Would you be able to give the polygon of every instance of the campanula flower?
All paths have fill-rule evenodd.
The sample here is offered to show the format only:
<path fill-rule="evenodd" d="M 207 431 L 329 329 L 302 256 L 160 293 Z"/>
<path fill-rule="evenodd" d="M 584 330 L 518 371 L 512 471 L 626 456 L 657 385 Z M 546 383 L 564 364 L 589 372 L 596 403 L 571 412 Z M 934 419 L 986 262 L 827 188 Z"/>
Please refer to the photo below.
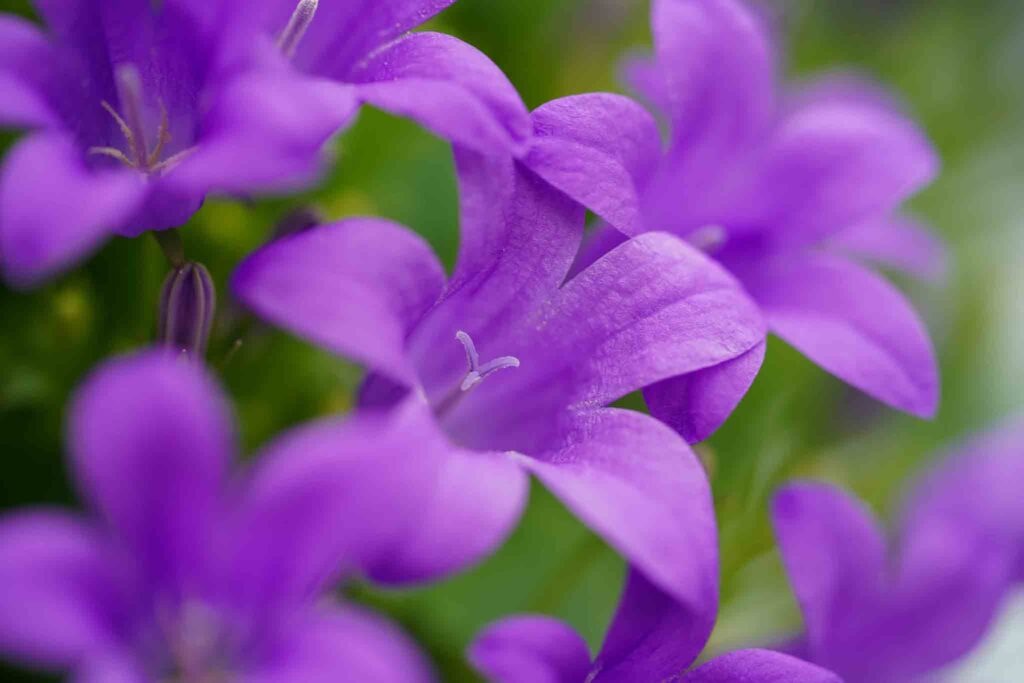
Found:
<path fill-rule="evenodd" d="M 0 177 L 0 262 L 8 282 L 28 287 L 72 265 L 112 234 L 132 236 L 182 225 L 197 209 L 208 192 L 244 196 L 260 190 L 288 190 L 313 179 L 322 167 L 324 142 L 353 117 L 360 103 L 368 102 L 417 119 L 440 134 L 484 150 L 520 151 L 531 129 L 526 107 L 500 70 L 478 51 L 451 37 L 429 32 L 400 37 L 454 0 L 357 0 L 321 4 L 313 0 L 202 0 L 78 0 L 62 3 L 40 0 L 35 4 L 45 22 L 45 30 L 13 15 L 0 15 L 0 124 L 32 131 L 9 152 Z"/>
<path fill-rule="evenodd" d="M 447 453 L 441 481 L 424 484 L 436 493 L 434 504 L 423 512 L 418 538 L 395 552 L 407 562 L 402 572 L 392 562 L 387 580 L 425 579 L 464 566 L 494 548 L 519 517 L 531 472 L 650 579 L 680 601 L 690 600 L 714 580 L 714 571 L 703 559 L 715 533 L 708 484 L 699 462 L 678 435 L 645 414 L 607 407 L 612 401 L 655 381 L 701 369 L 741 355 L 762 341 L 764 330 L 756 309 L 731 277 L 698 251 L 666 233 L 652 233 L 617 248 L 573 278 L 566 279 L 583 234 L 583 208 L 511 160 L 458 149 L 456 157 L 462 204 L 462 242 L 457 267 L 449 279 L 427 244 L 406 228 L 381 220 L 358 218 L 312 229 L 275 241 L 244 261 L 232 279 L 234 295 L 257 314 L 339 354 L 359 360 L 372 370 L 359 395 L 361 407 L 400 411 L 426 443 L 444 443 Z"/>
<path fill-rule="evenodd" d="M 903 505 L 893 544 L 863 505 L 837 488 L 819 483 L 797 483 L 780 490 L 773 503 L 772 517 L 784 563 L 804 617 L 805 632 L 792 652 L 839 673 L 847 683 L 892 683 L 922 680 L 971 651 L 986 633 L 1011 590 L 1024 574 L 1024 501 L 1018 488 L 1024 474 L 1024 424 L 1016 424 L 978 438 L 924 477 Z"/>
<path fill-rule="evenodd" d="M 729 652 L 694 666 L 697 657 L 705 647 L 714 624 L 718 593 L 711 593 L 695 608 L 682 608 L 633 572 L 628 578 L 623 598 L 598 656 L 592 662 L 586 643 L 571 627 L 550 617 L 527 615 L 507 617 L 485 628 L 470 647 L 469 659 L 489 680 L 498 683 L 630 683 L 636 681 L 652 681 L 688 683 L 840 683 L 840 678 L 831 672 L 790 655 L 763 649 L 752 649 Z"/>
<path fill-rule="evenodd" d="M 628 76 L 662 112 L 672 131 L 665 147 L 653 116 L 630 99 L 604 94 L 574 96 L 548 103 L 534 113 L 536 139 L 526 159 L 527 165 L 615 227 L 599 230 L 583 263 L 625 239 L 653 230 L 669 230 L 710 254 L 738 278 L 758 304 L 770 330 L 834 375 L 888 404 L 921 417 L 933 415 L 938 401 L 938 378 L 933 350 L 924 325 L 899 291 L 851 256 L 932 276 L 941 269 L 941 249 L 921 227 L 893 211 L 934 177 L 938 165 L 935 153 L 918 128 L 879 90 L 850 78 L 831 78 L 782 95 L 775 84 L 773 47 L 759 17 L 737 0 L 653 0 L 654 58 L 631 63 Z M 747 357 L 712 370 L 703 379 L 706 391 L 727 413 L 749 387 L 761 364 L 763 346 Z M 685 387 L 675 380 L 651 387 L 645 393 L 653 414 L 669 420 L 680 400 L 693 400 L 692 377 Z M 675 423 L 691 440 L 708 431 L 699 425 Z"/>
<path fill-rule="evenodd" d="M 403 458 L 414 446 L 403 433 L 372 419 L 321 422 L 290 433 L 267 448 L 251 469 L 231 475 L 232 429 L 224 399 L 199 366 L 162 351 L 111 361 L 87 381 L 71 407 L 69 435 L 72 471 L 91 513 L 82 515 L 52 508 L 17 511 L 0 519 L 0 653 L 24 664 L 73 673 L 74 680 L 143 682 L 232 680 L 271 683 L 354 680 L 407 682 L 431 680 L 431 672 L 413 645 L 395 627 L 365 611 L 330 598 L 327 591 L 345 573 L 373 563 L 388 540 L 413 519 L 420 503 L 408 475 L 419 466 Z"/>

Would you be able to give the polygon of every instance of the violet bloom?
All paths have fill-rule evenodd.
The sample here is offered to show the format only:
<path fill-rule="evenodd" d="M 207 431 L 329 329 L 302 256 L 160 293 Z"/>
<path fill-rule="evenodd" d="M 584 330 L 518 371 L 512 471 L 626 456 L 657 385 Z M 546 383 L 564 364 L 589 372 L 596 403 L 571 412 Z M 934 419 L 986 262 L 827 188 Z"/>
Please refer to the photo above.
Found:
<path fill-rule="evenodd" d="M 322 145 L 366 101 L 418 118 L 434 130 L 480 148 L 517 151 L 530 130 L 528 114 L 509 82 L 484 56 L 453 38 L 426 33 L 391 42 L 449 4 L 452 0 L 349 0 L 318 5 L 312 0 L 237 2 L 230 0 L 75 0 L 70 2 L 36 1 L 47 30 L 10 15 L 0 15 L 0 124 L 33 131 L 8 154 L 0 179 L 0 256 L 6 280 L 27 287 L 77 262 L 111 234 L 131 236 L 181 225 L 196 211 L 206 193 L 248 194 L 255 191 L 290 189 L 313 178 L 322 166 Z"/>
<path fill-rule="evenodd" d="M 692 683 L 840 683 L 840 678 L 831 672 L 786 654 L 760 649 L 735 651 L 716 657 L 689 670 L 705 646 L 711 633 L 717 608 L 717 592 L 708 593 L 695 609 L 683 609 L 634 573 L 629 576 L 625 593 L 599 654 L 592 662 L 586 644 L 580 636 L 566 624 L 545 616 L 516 616 L 505 618 L 486 628 L 470 647 L 469 659 L 493 683 L 632 683 L 638 681 Z"/>
<path fill-rule="evenodd" d="M 910 305 L 889 282 L 847 257 L 853 255 L 918 272 L 934 272 L 941 249 L 909 219 L 893 216 L 893 209 L 934 177 L 938 160 L 919 130 L 878 92 L 862 84 L 832 79 L 779 98 L 774 80 L 772 46 L 760 19 L 736 0 L 653 0 L 654 59 L 631 64 L 630 78 L 660 107 L 672 128 L 667 150 L 651 115 L 629 99 L 603 93 L 570 97 L 544 105 L 534 113 L 536 140 L 526 160 L 528 166 L 621 231 L 601 230 L 590 249 L 596 255 L 626 238 L 652 230 L 669 230 L 704 250 L 738 277 L 764 313 L 769 329 L 826 370 L 884 402 L 919 416 L 933 415 L 939 397 L 936 365 L 928 334 Z M 734 404 L 757 375 L 764 347 L 730 365 L 717 368 L 704 380 L 709 385 L 731 387 Z M 646 390 L 652 414 L 668 419 L 685 393 L 672 381 Z M 690 424 L 674 425 L 692 439 Z"/>
<path fill-rule="evenodd" d="M 785 487 L 774 499 L 772 516 L 784 562 L 804 616 L 805 634 L 792 650 L 802 657 L 838 672 L 847 683 L 904 683 L 921 680 L 965 655 L 982 639 L 1012 587 L 1024 576 L 1024 498 L 1020 494 L 1020 482 L 1024 480 L 1024 427 L 1022 423 L 979 438 L 923 479 L 904 506 L 895 543 L 891 548 L 877 522 L 860 503 L 838 489 L 824 484 L 802 483 Z"/>
<path fill-rule="evenodd" d="M 447 460 L 432 505 L 423 511 L 418 538 L 399 547 L 389 567 L 373 576 L 394 581 L 422 579 L 466 566 L 495 547 L 518 519 L 527 491 L 527 472 L 535 475 L 577 515 L 676 600 L 688 601 L 715 578 L 705 559 L 715 533 L 708 483 L 697 459 L 677 434 L 644 414 L 606 407 L 610 402 L 652 382 L 708 367 L 745 353 L 763 339 L 763 329 L 755 308 L 728 274 L 676 237 L 654 232 L 619 247 L 570 280 L 565 280 L 582 238 L 584 210 L 507 157 L 486 157 L 460 149 L 456 156 L 462 200 L 462 246 L 455 272 L 448 280 L 430 247 L 411 231 L 383 220 L 355 218 L 283 238 L 257 252 L 242 264 L 232 280 L 235 295 L 258 314 L 329 349 L 364 363 L 373 371 L 361 391 L 360 404 L 399 411 L 415 422 L 423 444 L 443 443 Z"/>
<path fill-rule="evenodd" d="M 420 501 L 410 483 L 419 481 L 418 464 L 403 457 L 416 443 L 380 420 L 326 421 L 292 432 L 269 447 L 249 472 L 229 483 L 232 433 L 228 409 L 216 388 L 197 366 L 164 353 L 151 353 L 108 363 L 87 382 L 72 406 L 69 434 L 73 472 L 94 515 L 82 516 L 54 508 L 26 510 L 0 517 L 0 652 L 24 664 L 72 672 L 74 680 L 133 683 L 231 681 L 258 683 L 365 681 L 428 681 L 432 674 L 415 648 L 396 628 L 366 611 L 334 602 L 325 595 L 345 571 L 376 562 L 387 541 L 413 521 Z"/>

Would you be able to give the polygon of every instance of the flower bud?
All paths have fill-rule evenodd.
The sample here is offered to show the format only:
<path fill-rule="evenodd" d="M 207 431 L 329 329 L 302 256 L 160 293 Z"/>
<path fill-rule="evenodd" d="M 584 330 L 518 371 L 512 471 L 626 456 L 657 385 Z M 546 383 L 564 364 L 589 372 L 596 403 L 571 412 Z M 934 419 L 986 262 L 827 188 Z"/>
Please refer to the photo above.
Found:
<path fill-rule="evenodd" d="M 188 262 L 181 267 L 172 270 L 165 279 L 161 293 L 158 328 L 159 342 L 199 360 L 204 356 L 212 326 L 216 300 L 214 283 L 207 269 L 200 263 Z"/>

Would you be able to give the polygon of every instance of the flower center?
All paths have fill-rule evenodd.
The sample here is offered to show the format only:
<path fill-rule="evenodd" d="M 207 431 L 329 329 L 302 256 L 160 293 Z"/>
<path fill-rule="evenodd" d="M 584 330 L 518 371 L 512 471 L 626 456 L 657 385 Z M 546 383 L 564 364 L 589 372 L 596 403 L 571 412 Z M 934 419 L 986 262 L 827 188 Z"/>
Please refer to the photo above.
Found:
<path fill-rule="evenodd" d="M 142 85 L 137 69 L 131 63 L 117 66 L 115 73 L 115 81 L 121 108 L 121 114 L 104 99 L 100 104 L 116 122 L 125 140 L 127 151 L 111 146 L 97 146 L 88 148 L 89 154 L 111 157 L 125 165 L 147 175 L 159 175 L 170 170 L 194 149 L 188 148 L 165 159 L 161 158 L 166 146 L 171 140 L 166 107 L 160 101 L 161 118 L 155 143 L 151 149 L 147 142 L 142 113 Z"/>
<path fill-rule="evenodd" d="M 458 385 L 441 401 L 436 405 L 434 411 L 437 416 L 441 417 L 454 408 L 467 393 L 480 384 L 488 377 L 501 370 L 520 367 L 520 360 L 513 356 L 502 356 L 481 364 L 478 352 L 472 339 L 468 333 L 459 330 L 454 337 L 463 345 L 466 355 L 468 370 Z"/>
<path fill-rule="evenodd" d="M 727 233 L 724 227 L 714 224 L 708 224 L 694 231 L 686 238 L 689 243 L 696 248 L 706 253 L 713 253 L 723 246 L 728 237 Z"/>
<path fill-rule="evenodd" d="M 293 57 L 297 48 L 314 17 L 318 4 L 318 0 L 300 0 L 292 14 L 287 25 L 278 38 L 277 44 L 282 53 L 289 59 Z"/>
<path fill-rule="evenodd" d="M 230 649 L 216 614 L 204 604 L 196 602 L 187 602 L 172 614 L 166 613 L 157 619 L 162 634 L 167 659 L 161 675 L 155 678 L 161 683 L 228 683 L 235 679 L 230 670 L 227 653 Z"/>

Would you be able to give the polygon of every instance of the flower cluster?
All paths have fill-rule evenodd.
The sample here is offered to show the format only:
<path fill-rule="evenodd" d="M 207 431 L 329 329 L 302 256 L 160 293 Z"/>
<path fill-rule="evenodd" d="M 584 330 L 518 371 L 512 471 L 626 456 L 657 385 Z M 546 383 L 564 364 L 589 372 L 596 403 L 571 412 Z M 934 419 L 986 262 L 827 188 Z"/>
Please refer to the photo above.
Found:
<path fill-rule="evenodd" d="M 524 509 L 532 475 L 630 566 L 621 601 L 596 658 L 572 628 L 546 616 L 511 616 L 482 630 L 467 655 L 491 681 L 527 682 L 860 683 L 916 680 L 965 654 L 978 642 L 1024 567 L 1024 508 L 1015 488 L 1024 477 L 1024 432 L 1013 426 L 980 440 L 925 480 L 909 500 L 893 553 L 866 512 L 845 494 L 825 484 L 795 483 L 778 492 L 771 511 L 780 550 L 804 618 L 804 633 L 783 645 L 740 650 L 698 662 L 715 624 L 719 600 L 718 530 L 708 476 L 690 444 L 704 440 L 727 419 L 759 374 L 770 331 L 829 372 L 890 406 L 921 417 L 933 416 L 940 398 L 937 365 L 926 328 L 903 295 L 864 260 L 934 278 L 942 274 L 942 248 L 900 206 L 937 174 L 937 157 L 923 133 L 889 96 L 862 80 L 830 78 L 789 90 L 776 84 L 774 44 L 763 18 L 738 0 L 652 0 L 653 56 L 627 62 L 626 75 L 647 104 L 609 93 L 570 96 L 529 111 L 508 79 L 482 52 L 449 35 L 413 30 L 455 0 L 70 0 L 36 0 L 45 27 L 0 14 L 0 124 L 28 130 L 7 154 L 0 177 L 0 268 L 9 284 L 28 289 L 71 267 L 109 237 L 154 233 L 172 263 L 159 300 L 158 348 L 110 361 L 94 372 L 70 404 L 69 460 L 88 514 L 37 508 L 0 517 L 0 651 L 9 658 L 92 682 L 263 683 L 432 680 L 432 667 L 399 628 L 330 592 L 354 576 L 388 587 L 436 580 L 475 565 L 505 542 Z M 296 427 L 244 464 L 233 466 L 230 411 L 203 361 L 216 313 L 215 279 L 204 265 L 186 259 L 176 232 L 210 195 L 244 196 L 303 187 L 325 167 L 325 143 L 366 104 L 410 118 L 452 143 L 460 202 L 460 251 L 449 275 L 426 242 L 405 226 L 371 216 L 326 223 L 304 213 L 239 265 L 230 278 L 231 298 L 255 316 L 366 368 L 352 414 Z M 641 391 L 648 413 L 614 405 Z"/>

